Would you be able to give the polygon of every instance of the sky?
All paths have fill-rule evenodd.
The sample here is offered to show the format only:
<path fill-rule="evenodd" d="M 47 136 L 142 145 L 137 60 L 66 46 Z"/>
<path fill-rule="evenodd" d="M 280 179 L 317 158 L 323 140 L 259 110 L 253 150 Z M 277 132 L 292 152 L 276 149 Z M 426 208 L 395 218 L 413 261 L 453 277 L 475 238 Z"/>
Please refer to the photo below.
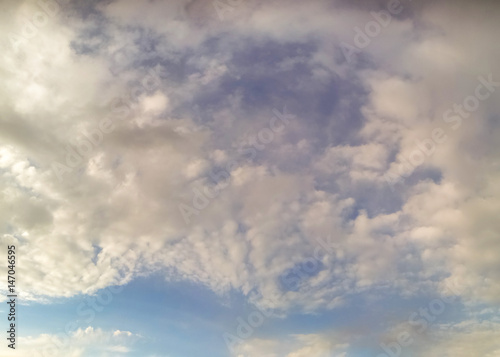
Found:
<path fill-rule="evenodd" d="M 15 245 L 16 333 L 15 349 L 8 347 L 9 313 L 7 281 L 0 285 L 1 356 L 38 357 L 429 357 L 500 357 L 500 143 L 500 5 L 497 1 L 339 0 L 57 0 L 1 1 L 0 81 L 0 272 L 8 276 L 8 247 Z"/>

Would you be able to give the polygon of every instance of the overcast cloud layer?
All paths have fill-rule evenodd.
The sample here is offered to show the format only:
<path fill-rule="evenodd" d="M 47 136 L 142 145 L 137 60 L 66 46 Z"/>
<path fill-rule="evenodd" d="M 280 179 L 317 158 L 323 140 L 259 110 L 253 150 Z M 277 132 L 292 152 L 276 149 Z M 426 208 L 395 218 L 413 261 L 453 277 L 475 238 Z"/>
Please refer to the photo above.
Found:
<path fill-rule="evenodd" d="M 495 1 L 268 1 L 252 0 L 230 1 L 2 1 L 1 24 L 2 35 L 0 122 L 1 252 L 12 242 L 18 247 L 18 285 L 23 303 L 43 309 L 157 275 L 163 285 L 194 283 L 226 309 L 238 311 L 234 296 L 255 309 L 272 309 L 273 314 L 247 338 L 238 337 L 236 319 L 214 323 L 221 356 L 323 357 L 328 356 L 391 356 L 383 346 L 402 356 L 500 356 L 500 190 L 500 47 L 498 43 L 500 7 Z M 69 343 L 50 356 L 145 356 L 140 347 L 147 334 L 131 322 L 148 316 L 131 316 L 119 326 L 89 326 L 82 320 L 67 336 Z M 31 336 L 21 330 L 20 350 L 12 352 L 3 343 L 0 350 L 4 356 L 31 356 L 65 328 L 43 329 L 43 324 L 34 322 Z M 164 346 L 149 355 L 183 357 L 178 351 Z M 232 348 L 226 348 L 225 331 L 241 340 Z M 425 329 L 419 308 L 431 309 Z M 317 321 L 329 313 L 337 317 L 329 323 Z M 405 345 L 399 339 L 406 331 L 413 341 Z M 202 355 L 204 343 L 193 341 L 194 348 Z M 271 327 L 290 320 L 289 330 Z M 190 326 L 179 332 L 189 342 Z M 3 301 L 6 297 L 5 283 L 0 289 Z"/>

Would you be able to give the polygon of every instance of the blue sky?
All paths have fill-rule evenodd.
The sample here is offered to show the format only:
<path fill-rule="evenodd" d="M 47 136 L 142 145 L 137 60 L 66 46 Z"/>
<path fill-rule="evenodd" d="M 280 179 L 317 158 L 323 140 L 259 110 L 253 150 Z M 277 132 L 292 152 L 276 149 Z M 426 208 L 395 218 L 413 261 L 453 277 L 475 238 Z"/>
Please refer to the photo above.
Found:
<path fill-rule="evenodd" d="M 1 356 L 144 357 L 222 356 L 231 357 L 500 356 L 500 250 L 498 214 L 500 195 L 498 191 L 500 48 L 497 44 L 499 6 L 493 1 L 432 1 L 256 0 L 88 1 L 66 0 L 3 1 L 0 121 L 1 253 L 7 255 L 7 245 L 16 244 L 19 303 L 17 350 L 0 345 Z M 6 286 L 0 286 L 0 300 L 6 302 Z"/>
<path fill-rule="evenodd" d="M 147 278 L 134 281 L 127 285 L 123 291 L 115 294 L 109 304 L 96 304 L 101 311 L 96 311 L 91 323 L 103 329 L 116 331 L 122 329 L 140 332 L 141 337 L 130 352 L 130 356 L 140 356 L 157 351 L 167 350 L 174 355 L 227 355 L 227 348 L 221 335 L 226 332 L 233 333 L 238 327 L 238 317 L 246 318 L 256 309 L 253 305 L 246 303 L 244 297 L 234 295 L 229 297 L 223 302 L 209 290 L 189 283 L 181 283 L 165 284 L 161 276 L 152 276 Z M 401 299 L 393 296 L 382 297 L 372 302 L 364 301 L 363 296 L 355 296 L 341 309 L 317 311 L 313 314 L 291 313 L 281 317 L 267 319 L 262 325 L 255 329 L 255 336 L 264 337 L 271 335 L 282 338 L 290 334 L 302 334 L 315 333 L 333 329 L 353 329 L 362 328 L 363 332 L 358 338 L 358 345 L 349 349 L 353 355 L 368 356 L 376 343 L 374 330 L 390 326 L 392 320 L 400 318 L 429 302 L 424 298 Z M 22 307 L 23 320 L 20 325 L 22 334 L 31 335 L 50 333 L 55 335 L 64 334 L 64 327 L 71 322 L 77 323 L 72 329 L 87 329 L 89 314 L 82 316 L 78 314 L 78 306 L 87 301 L 84 295 L 48 304 L 32 304 Z M 459 301 L 447 307 L 446 311 L 439 317 L 441 323 L 452 322 L 459 318 L 463 318 L 463 305 Z M 47 315 L 51 317 L 40 326 L 37 322 L 45 320 Z M 84 311 L 90 310 L 90 304 L 86 304 Z M 391 316 L 385 315 L 390 308 Z M 105 296 L 102 290 L 98 295 Z M 200 343 L 204 349 L 199 349 Z"/>

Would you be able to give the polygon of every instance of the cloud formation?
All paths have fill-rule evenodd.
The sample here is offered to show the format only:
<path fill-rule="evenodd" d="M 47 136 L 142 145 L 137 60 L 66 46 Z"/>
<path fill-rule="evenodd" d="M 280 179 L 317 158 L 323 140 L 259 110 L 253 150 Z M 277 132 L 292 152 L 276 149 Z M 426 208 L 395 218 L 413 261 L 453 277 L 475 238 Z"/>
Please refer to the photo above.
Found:
<path fill-rule="evenodd" d="M 380 292 L 405 298 L 444 293 L 450 281 L 464 287 L 461 298 L 471 312 L 483 303 L 498 307 L 500 268 L 498 168 L 500 68 L 497 42 L 499 7 L 493 2 L 397 2 L 401 10 L 375 35 L 359 34 L 387 15 L 389 3 L 357 1 L 243 1 L 220 19 L 210 1 L 176 1 L 163 2 L 107 1 L 84 2 L 7 2 L 1 25 L 7 36 L 3 44 L 0 134 L 2 247 L 13 241 L 19 248 L 20 289 L 24 300 L 49 302 L 55 298 L 88 294 L 159 272 L 169 281 L 188 281 L 202 284 L 221 296 L 236 292 L 258 306 L 272 305 L 281 313 L 312 313 L 347 306 L 355 295 L 375 300 Z M 294 336 L 298 348 L 283 351 L 267 340 L 243 346 L 245 353 L 296 356 L 321 354 L 307 336 Z M 466 334 L 459 323 L 448 341 L 431 348 L 433 354 L 458 353 L 451 346 Z M 293 117 L 279 132 L 269 125 L 284 106 Z M 470 353 L 494 357 L 499 346 L 476 344 Z M 354 44 L 366 37 L 370 42 L 347 59 L 342 43 Z M 480 324 L 471 334 L 491 339 L 498 327 Z M 282 285 L 284 274 L 298 282 L 291 288 Z M 310 273 L 300 268 L 312 256 Z M 187 219 L 181 207 L 195 207 Z M 111 352 L 126 353 L 125 347 L 116 345 Z M 328 247 L 314 259 L 323 240 Z M 47 22 L 36 19 L 41 10 Z"/>

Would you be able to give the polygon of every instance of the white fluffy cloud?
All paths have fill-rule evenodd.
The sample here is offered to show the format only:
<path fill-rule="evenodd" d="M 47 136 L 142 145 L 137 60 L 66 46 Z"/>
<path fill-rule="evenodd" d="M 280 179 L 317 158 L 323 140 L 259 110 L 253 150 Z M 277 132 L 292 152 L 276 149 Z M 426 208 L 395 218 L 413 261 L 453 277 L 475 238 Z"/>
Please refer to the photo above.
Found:
<path fill-rule="evenodd" d="M 343 357 L 347 356 L 345 350 L 350 344 L 339 342 L 339 338 L 335 338 L 335 336 L 329 336 L 317 334 L 309 334 L 307 335 L 291 335 L 281 340 L 252 339 L 239 346 L 233 354 L 235 357 L 255 357 L 259 356 L 274 357 L 325 357 L 330 356 Z"/>
<path fill-rule="evenodd" d="M 140 336 L 134 334 L 128 331 L 105 331 L 101 329 L 95 329 L 90 326 L 84 329 L 79 329 L 67 335 L 65 334 L 56 335 L 44 334 L 37 336 L 20 337 L 17 343 L 17 350 L 13 350 L 2 344 L 0 350 L 3 356 L 18 356 L 25 357 L 29 356 L 52 357 L 80 357 L 89 355 L 102 357 L 115 356 L 126 356 L 129 352 L 133 350 L 133 344 L 139 340 Z"/>

